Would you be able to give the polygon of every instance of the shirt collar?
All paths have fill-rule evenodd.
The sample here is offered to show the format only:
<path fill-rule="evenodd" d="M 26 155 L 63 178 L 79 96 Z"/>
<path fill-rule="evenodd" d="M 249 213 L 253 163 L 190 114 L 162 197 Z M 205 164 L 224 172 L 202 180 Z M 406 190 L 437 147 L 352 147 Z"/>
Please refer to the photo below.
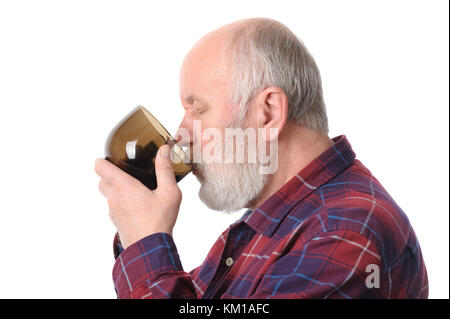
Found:
<path fill-rule="evenodd" d="M 300 202 L 312 192 L 339 174 L 352 164 L 355 159 L 355 154 L 345 135 L 340 135 L 331 140 L 335 143 L 311 162 L 293 177 L 275 193 L 255 210 L 247 210 L 243 216 L 233 225 L 243 221 L 256 231 L 270 238 L 278 226 L 292 208 Z"/>

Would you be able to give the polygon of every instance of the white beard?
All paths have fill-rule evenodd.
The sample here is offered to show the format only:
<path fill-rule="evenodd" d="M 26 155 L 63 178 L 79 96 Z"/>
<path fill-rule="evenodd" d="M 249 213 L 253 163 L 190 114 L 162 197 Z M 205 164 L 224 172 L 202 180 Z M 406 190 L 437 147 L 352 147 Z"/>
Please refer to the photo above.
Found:
<path fill-rule="evenodd" d="M 227 163 L 223 164 L 211 163 L 201 163 L 196 167 L 201 176 L 196 176 L 201 184 L 199 195 L 200 199 L 211 209 L 221 211 L 228 213 L 247 207 L 257 198 L 267 181 L 267 174 L 260 174 L 259 169 L 260 163 Z"/>
<path fill-rule="evenodd" d="M 259 169 L 261 165 L 258 159 L 255 163 L 208 163 L 202 162 L 197 164 L 196 168 L 198 172 L 197 177 L 201 184 L 199 195 L 201 201 L 211 209 L 228 213 L 242 209 L 250 206 L 253 200 L 257 199 L 266 183 L 269 175 L 260 173 Z M 244 121 L 236 119 L 227 125 L 229 127 L 242 127 Z M 222 144 L 223 149 L 225 149 L 224 145 L 225 141 L 223 139 Z"/>

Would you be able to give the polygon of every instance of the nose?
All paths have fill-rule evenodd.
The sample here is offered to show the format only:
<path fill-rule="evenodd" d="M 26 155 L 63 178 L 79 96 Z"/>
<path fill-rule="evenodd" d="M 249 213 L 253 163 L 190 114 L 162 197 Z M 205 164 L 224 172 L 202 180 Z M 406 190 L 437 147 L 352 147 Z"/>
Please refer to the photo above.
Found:
<path fill-rule="evenodd" d="M 185 115 L 182 121 L 179 126 L 175 135 L 175 141 L 181 146 L 190 146 L 191 143 L 192 145 L 194 141 L 193 126 L 193 120 L 189 118 Z"/>
<path fill-rule="evenodd" d="M 193 161 L 193 149 L 194 149 L 193 145 L 195 137 L 193 133 L 193 120 L 185 115 L 177 130 L 175 137 L 174 137 L 176 142 L 183 150 L 190 160 L 191 164 Z"/>

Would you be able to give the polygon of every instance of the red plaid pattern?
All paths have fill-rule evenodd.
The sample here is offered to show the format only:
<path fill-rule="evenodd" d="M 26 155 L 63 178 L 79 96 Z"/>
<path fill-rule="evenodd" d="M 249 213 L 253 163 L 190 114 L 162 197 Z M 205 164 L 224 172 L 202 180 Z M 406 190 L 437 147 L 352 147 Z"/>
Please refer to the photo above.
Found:
<path fill-rule="evenodd" d="M 222 233 L 201 265 L 188 273 L 183 270 L 173 238 L 165 233 L 152 234 L 122 251 L 116 236 L 114 247 L 116 261 L 113 270 L 113 278 L 118 298 L 365 298 L 428 298 L 427 273 L 417 238 L 405 214 L 366 167 L 358 160 L 345 136 L 333 137 L 334 145 L 309 164 L 258 208 L 253 211 L 248 210 L 243 216 Z"/>

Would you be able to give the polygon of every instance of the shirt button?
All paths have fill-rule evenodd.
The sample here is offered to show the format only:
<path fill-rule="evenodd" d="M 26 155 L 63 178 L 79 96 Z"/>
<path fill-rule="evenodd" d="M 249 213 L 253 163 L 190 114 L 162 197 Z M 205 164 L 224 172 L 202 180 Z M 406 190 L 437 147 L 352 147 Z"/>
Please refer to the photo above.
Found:
<path fill-rule="evenodd" d="M 233 262 L 233 258 L 229 257 L 228 257 L 225 262 L 228 267 L 232 266 L 234 261 Z"/>

